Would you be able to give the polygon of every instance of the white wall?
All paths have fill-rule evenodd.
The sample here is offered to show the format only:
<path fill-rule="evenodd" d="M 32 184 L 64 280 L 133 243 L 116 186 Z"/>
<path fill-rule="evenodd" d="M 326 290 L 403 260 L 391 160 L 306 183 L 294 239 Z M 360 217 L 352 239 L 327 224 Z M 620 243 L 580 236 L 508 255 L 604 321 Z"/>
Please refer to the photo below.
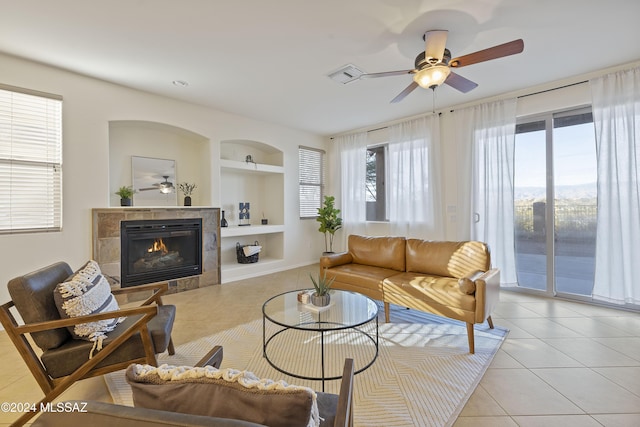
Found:
<path fill-rule="evenodd" d="M 63 95 L 63 232 L 0 235 L 0 283 L 5 283 L 12 278 L 59 260 L 67 261 L 74 269 L 91 257 L 91 209 L 109 207 L 113 190 L 109 175 L 109 122 L 134 120 L 162 123 L 187 130 L 201 136 L 210 142 L 207 164 L 211 171 L 211 185 L 207 196 L 215 208 L 220 201 L 219 174 L 220 141 L 246 139 L 266 142 L 279 148 L 285 153 L 285 217 L 286 233 L 285 256 L 287 267 L 315 262 L 323 249 L 322 237 L 311 222 L 298 220 L 298 144 L 325 149 L 326 140 L 316 135 L 142 92 L 9 56 L 0 54 L 0 83 Z M 0 301 L 7 301 L 9 297 L 5 285 L 0 285 Z"/>

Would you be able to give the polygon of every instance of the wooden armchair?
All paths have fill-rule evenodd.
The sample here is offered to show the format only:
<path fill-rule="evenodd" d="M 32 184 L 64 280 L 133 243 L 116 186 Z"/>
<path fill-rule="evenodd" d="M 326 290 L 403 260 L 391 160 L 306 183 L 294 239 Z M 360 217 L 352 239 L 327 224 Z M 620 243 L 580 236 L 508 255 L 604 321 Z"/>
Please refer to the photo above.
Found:
<path fill-rule="evenodd" d="M 36 408 L 55 399 L 78 380 L 101 375 L 126 368 L 130 363 L 142 363 L 157 365 L 156 354 L 168 350 L 169 354 L 175 353 L 171 337 L 171 332 L 175 316 L 175 306 L 162 304 L 161 296 L 167 291 L 167 284 L 154 284 L 113 290 L 113 295 L 143 291 L 151 291 L 152 295 L 135 308 L 128 308 L 115 311 L 63 319 L 59 314 L 54 301 L 54 288 L 74 273 L 65 262 L 59 262 L 11 280 L 8 287 L 12 300 L 0 306 L 0 321 L 45 395 Z M 126 317 L 104 340 L 102 349 L 88 358 L 94 343 L 84 340 L 74 339 L 66 327 L 94 321 Z M 23 425 L 36 413 L 27 411 L 14 425 Z M 25 323 L 19 324 L 12 312 L 12 308 L 16 310 Z"/>

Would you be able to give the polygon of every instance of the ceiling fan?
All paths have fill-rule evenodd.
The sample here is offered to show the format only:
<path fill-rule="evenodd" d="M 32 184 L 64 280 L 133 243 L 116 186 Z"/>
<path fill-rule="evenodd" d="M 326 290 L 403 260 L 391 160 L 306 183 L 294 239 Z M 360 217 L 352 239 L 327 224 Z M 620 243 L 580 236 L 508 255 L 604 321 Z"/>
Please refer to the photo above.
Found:
<path fill-rule="evenodd" d="M 468 92 L 478 86 L 476 83 L 453 72 L 450 68 L 458 68 L 523 52 L 524 44 L 522 39 L 516 40 L 452 59 L 450 51 L 446 47 L 448 31 L 444 30 L 433 30 L 425 32 L 423 38 L 425 42 L 425 50 L 416 56 L 415 69 L 375 73 L 364 73 L 358 78 L 374 78 L 409 74 L 413 74 L 413 82 L 392 100 L 391 103 L 397 103 L 418 87 L 434 89 L 444 83 L 464 93 Z"/>
<path fill-rule="evenodd" d="M 167 175 L 163 175 L 164 181 L 159 183 L 153 184 L 153 187 L 141 188 L 138 190 L 141 191 L 158 190 L 162 193 L 167 194 L 173 192 L 174 188 L 174 186 L 172 182 L 168 181 L 169 176 Z"/>

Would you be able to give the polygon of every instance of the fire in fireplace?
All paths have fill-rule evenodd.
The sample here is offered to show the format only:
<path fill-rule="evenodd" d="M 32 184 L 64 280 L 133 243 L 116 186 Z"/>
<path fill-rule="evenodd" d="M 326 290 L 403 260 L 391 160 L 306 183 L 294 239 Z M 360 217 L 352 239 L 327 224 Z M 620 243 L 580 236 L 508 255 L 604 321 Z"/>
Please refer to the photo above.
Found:
<path fill-rule="evenodd" d="M 193 218 L 191 219 L 145 220 L 121 221 L 121 287 L 127 287 L 202 274 L 202 218 Z"/>

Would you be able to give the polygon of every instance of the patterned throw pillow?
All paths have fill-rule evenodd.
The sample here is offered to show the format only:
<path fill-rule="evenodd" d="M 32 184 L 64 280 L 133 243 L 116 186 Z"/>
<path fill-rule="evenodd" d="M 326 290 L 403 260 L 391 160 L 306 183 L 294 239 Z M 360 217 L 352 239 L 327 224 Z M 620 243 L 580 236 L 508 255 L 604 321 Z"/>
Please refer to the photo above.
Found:
<path fill-rule="evenodd" d="M 119 310 L 119 306 L 111 291 L 108 281 L 102 274 L 98 264 L 94 261 L 90 260 L 64 282 L 57 285 L 54 291 L 54 299 L 59 312 L 62 318 L 67 318 Z M 112 331 L 125 318 L 115 318 L 75 325 L 68 328 L 71 334 L 77 339 L 83 339 L 95 342 L 89 358 L 93 357 L 93 351 L 102 349 L 102 341 L 107 337 L 106 333 Z"/>

